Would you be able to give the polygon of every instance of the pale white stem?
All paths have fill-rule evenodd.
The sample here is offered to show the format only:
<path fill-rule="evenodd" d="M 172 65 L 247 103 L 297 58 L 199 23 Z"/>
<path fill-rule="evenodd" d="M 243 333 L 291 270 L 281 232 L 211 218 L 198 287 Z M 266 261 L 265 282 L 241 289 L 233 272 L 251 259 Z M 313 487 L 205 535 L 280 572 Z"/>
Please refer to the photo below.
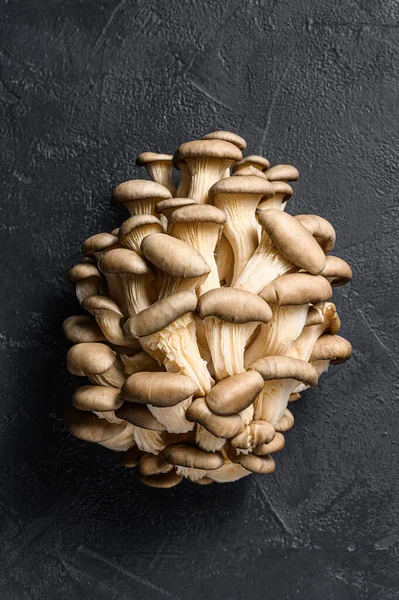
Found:
<path fill-rule="evenodd" d="M 185 413 L 192 401 L 192 397 L 187 399 L 172 407 L 163 408 L 155 407 L 148 405 L 149 410 L 160 423 L 165 426 L 168 432 L 173 433 L 184 433 L 190 431 L 194 428 L 194 423 L 189 422 L 185 417 Z"/>
<path fill-rule="evenodd" d="M 186 162 L 190 171 L 191 175 L 190 187 L 188 193 L 188 197 L 195 199 L 200 203 L 208 203 L 208 193 L 213 184 L 222 179 L 225 171 L 229 168 L 232 161 L 229 159 L 221 159 L 187 158 Z"/>
<path fill-rule="evenodd" d="M 206 476 L 219 483 L 224 483 L 236 481 L 252 473 L 245 469 L 239 464 L 233 463 L 228 461 L 221 467 L 215 470 L 207 472 Z"/>
<path fill-rule="evenodd" d="M 164 449 L 165 443 L 162 438 L 161 433 L 158 431 L 149 430 L 132 425 L 133 429 L 134 439 L 138 448 L 143 451 L 151 453 L 156 455 Z"/>
<path fill-rule="evenodd" d="M 135 439 L 134 435 L 133 426 L 128 423 L 125 429 L 121 433 L 114 437 L 99 444 L 103 446 L 114 451 L 122 452 L 127 450 L 135 444 Z"/>
<path fill-rule="evenodd" d="M 296 380 L 287 378 L 277 380 L 265 381 L 264 388 L 255 401 L 255 408 L 254 415 L 255 419 L 268 421 L 270 423 L 274 425 L 281 419 L 289 401 L 289 397 L 298 384 Z"/>
<path fill-rule="evenodd" d="M 145 274 L 141 275 L 127 275 L 125 274 L 121 276 L 122 285 L 125 297 L 128 314 L 130 316 L 134 316 L 146 308 L 151 304 L 151 300 L 149 296 L 149 292 L 148 288 L 152 275 Z"/>
<path fill-rule="evenodd" d="M 161 162 L 153 162 L 146 165 L 147 170 L 151 178 L 156 182 L 166 187 L 171 193 L 173 195 L 177 192 L 173 182 L 172 175 L 172 167 L 171 163 Z"/>

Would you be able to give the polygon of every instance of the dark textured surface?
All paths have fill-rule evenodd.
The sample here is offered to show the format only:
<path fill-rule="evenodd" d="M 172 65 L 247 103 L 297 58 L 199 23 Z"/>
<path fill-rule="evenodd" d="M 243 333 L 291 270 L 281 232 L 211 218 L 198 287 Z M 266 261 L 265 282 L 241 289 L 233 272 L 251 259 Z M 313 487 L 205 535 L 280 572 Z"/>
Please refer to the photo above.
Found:
<path fill-rule="evenodd" d="M 320 600 L 393 600 L 399 598 L 398 571 L 399 539 L 398 510 L 398 261 L 396 243 L 398 227 L 399 11 L 397 0 L 276 0 L 240 2 L 97 0 L 2 0 L 1 37 L 2 195 L 1 199 L 2 307 L 0 318 L 1 368 L 1 536 L 0 597 L 5 600 L 54 600 L 72 598 L 100 600 L 258 598 Z M 64 273 L 79 257 L 80 242 L 95 232 L 112 228 L 126 216 L 122 209 L 109 208 L 110 192 L 117 183 L 139 175 L 133 159 L 143 149 L 172 151 L 177 144 L 216 128 L 232 129 L 246 138 L 251 152 L 263 152 L 274 162 L 292 162 L 302 171 L 291 206 L 295 212 L 316 212 L 331 220 L 338 232 L 337 254 L 348 260 L 354 269 L 354 282 L 334 294 L 343 322 L 342 334 L 356 347 L 353 359 L 341 367 L 331 368 L 316 390 L 305 393 L 293 409 L 297 421 L 273 476 L 252 477 L 232 485 L 195 486 L 186 483 L 168 493 L 144 488 L 112 452 L 77 441 L 65 432 L 59 414 L 77 382 L 66 373 L 61 324 L 78 306 Z"/>

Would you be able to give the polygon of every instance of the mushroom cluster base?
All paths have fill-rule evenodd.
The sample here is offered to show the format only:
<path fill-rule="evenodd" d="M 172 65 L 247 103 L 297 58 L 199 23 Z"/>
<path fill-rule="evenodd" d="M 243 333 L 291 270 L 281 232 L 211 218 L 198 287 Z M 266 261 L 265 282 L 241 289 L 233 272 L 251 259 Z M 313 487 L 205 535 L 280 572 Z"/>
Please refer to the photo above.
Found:
<path fill-rule="evenodd" d="M 64 418 L 69 430 L 76 437 L 122 453 L 123 466 L 136 469 L 141 482 L 153 487 L 170 489 L 184 478 L 201 485 L 236 481 L 252 473 L 269 474 L 275 470 L 275 454 L 284 448 L 286 432 L 295 424 L 289 405 L 299 399 L 302 391 L 317 384 L 319 376 L 331 366 L 347 360 L 353 352 L 350 343 L 339 335 L 340 320 L 332 300 L 333 287 L 348 283 L 353 275 L 346 261 L 331 254 L 335 243 L 334 227 L 318 215 L 290 215 L 292 184 L 300 175 L 296 168 L 285 163 L 272 166 L 265 157 L 254 155 L 242 156 L 247 144 L 242 137 L 227 131 L 216 131 L 181 145 L 173 155 L 144 152 L 137 157 L 137 164 L 145 168 L 149 177 L 122 183 L 113 192 L 113 202 L 124 205 L 130 215 L 117 230 L 92 235 L 83 244 L 83 260 L 69 271 L 69 280 L 76 285 L 76 295 L 85 313 L 65 319 L 63 331 L 71 346 L 66 359 L 70 373 L 87 379 L 76 390 Z"/>

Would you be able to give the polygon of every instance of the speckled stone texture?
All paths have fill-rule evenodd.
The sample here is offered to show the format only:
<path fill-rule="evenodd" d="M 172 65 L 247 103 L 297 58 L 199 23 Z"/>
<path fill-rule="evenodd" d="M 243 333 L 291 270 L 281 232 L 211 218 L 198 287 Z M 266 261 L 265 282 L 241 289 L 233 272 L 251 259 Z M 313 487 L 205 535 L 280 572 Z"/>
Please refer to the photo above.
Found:
<path fill-rule="evenodd" d="M 397 600 L 399 596 L 398 453 L 398 276 L 399 6 L 396 0 L 275 0 L 238 2 L 98 0 L 1 0 L 0 105 L 2 120 L 1 252 L 2 258 L 0 332 L 1 353 L 0 596 L 3 600 L 106 600 L 205 599 Z M 60 414 L 78 381 L 66 373 L 61 324 L 65 317 L 80 311 L 65 272 L 80 258 L 80 243 L 89 235 L 116 227 L 128 214 L 109 205 L 111 190 L 120 182 L 140 175 L 133 160 L 141 150 L 172 151 L 179 143 L 217 128 L 233 130 L 246 138 L 251 153 L 264 153 L 273 162 L 291 162 L 302 171 L 291 207 L 295 213 L 317 212 L 334 223 L 338 234 L 336 252 L 353 266 L 354 282 L 333 293 L 343 320 L 342 334 L 354 344 L 354 358 L 323 376 L 316 390 L 306 392 L 293 408 L 296 421 L 272 476 L 253 476 L 233 484 L 202 487 L 187 482 L 172 491 L 158 491 L 142 486 L 131 471 L 120 466 L 118 454 L 76 440 L 65 431 Z"/>

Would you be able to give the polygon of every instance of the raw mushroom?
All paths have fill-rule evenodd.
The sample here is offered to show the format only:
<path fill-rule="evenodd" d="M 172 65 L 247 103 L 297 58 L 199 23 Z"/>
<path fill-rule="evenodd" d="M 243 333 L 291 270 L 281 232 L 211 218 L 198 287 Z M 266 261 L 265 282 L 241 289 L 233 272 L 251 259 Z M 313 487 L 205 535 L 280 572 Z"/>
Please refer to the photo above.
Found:
<path fill-rule="evenodd" d="M 141 250 L 140 246 L 143 239 L 149 234 L 163 232 L 163 228 L 160 220 L 153 215 L 144 214 L 142 215 L 137 215 L 129 218 L 120 227 L 118 235 L 120 245 L 141 255 Z"/>
<path fill-rule="evenodd" d="M 81 306 L 95 317 L 96 321 L 107 340 L 113 344 L 123 346 L 129 346 L 130 340 L 126 339 L 123 334 L 122 328 L 125 318 L 116 303 L 108 297 L 95 295 L 85 298 Z"/>
<path fill-rule="evenodd" d="M 96 294 L 100 294 L 105 288 L 105 283 L 101 274 L 97 267 L 93 264 L 86 262 L 80 263 L 71 268 L 68 273 L 68 279 L 71 283 L 75 283 L 76 295 L 80 304 L 81 304 L 86 297 Z"/>
<path fill-rule="evenodd" d="M 67 354 L 67 367 L 70 373 L 79 376 L 87 376 L 91 382 L 96 385 L 101 385 L 119 388 L 123 385 L 125 378 L 122 365 L 118 360 L 115 354 L 107 345 L 100 343 L 79 343 L 70 348 Z"/>
<path fill-rule="evenodd" d="M 342 259 L 336 256 L 328 255 L 326 258 L 326 264 L 320 275 L 327 278 L 330 283 L 332 287 L 336 287 L 344 285 L 351 280 L 353 275 L 351 267 Z"/>
<path fill-rule="evenodd" d="M 175 470 L 163 474 L 148 476 L 140 476 L 140 481 L 149 487 L 165 489 L 169 489 L 176 486 L 181 482 L 183 478 L 181 475 L 177 474 Z"/>
<path fill-rule="evenodd" d="M 155 210 L 155 205 L 160 201 L 171 197 L 170 191 L 164 186 L 156 182 L 144 180 L 131 180 L 118 185 L 113 192 L 113 202 L 117 204 L 124 204 L 131 216 L 143 214 L 150 214 L 154 215 Z"/>
<path fill-rule="evenodd" d="M 269 181 L 296 181 L 299 177 L 299 171 L 294 166 L 287 164 L 279 164 L 272 167 L 265 171 L 265 174 Z"/>
<path fill-rule="evenodd" d="M 331 252 L 334 246 L 336 241 L 336 234 L 334 229 L 328 221 L 320 216 L 308 214 L 295 215 L 295 218 L 309 231 L 319 244 L 325 253 Z"/>
<path fill-rule="evenodd" d="M 64 320 L 62 327 L 63 333 L 65 337 L 70 343 L 75 344 L 83 342 L 101 342 L 106 341 L 106 338 L 94 319 L 90 316 L 86 315 L 77 315 L 75 316 L 71 316 Z"/>
<path fill-rule="evenodd" d="M 205 135 L 201 139 L 208 140 L 213 139 L 222 140 L 230 143 L 234 145 L 241 150 L 245 150 L 247 146 L 246 141 L 240 136 L 234 133 L 228 131 L 221 130 L 215 131 Z M 230 176 L 230 166 L 225 171 L 221 178 L 226 178 Z"/>
<path fill-rule="evenodd" d="M 172 177 L 172 173 L 173 167 L 172 162 L 173 156 L 166 154 L 160 154 L 152 152 L 142 152 L 137 158 L 135 163 L 139 166 L 145 166 L 152 180 L 162 185 L 168 189 L 173 196 L 176 192 Z"/>
<path fill-rule="evenodd" d="M 87 411 L 81 411 L 71 406 L 64 414 L 64 419 L 67 427 L 71 434 L 79 439 L 90 442 L 102 443 L 116 437 L 126 429 L 127 425 L 125 422 L 119 425 L 113 423 L 109 423 L 107 420 L 98 418 L 94 413 Z"/>
<path fill-rule="evenodd" d="M 293 193 L 293 189 L 287 182 L 281 181 L 272 182 L 273 190 L 273 196 L 260 203 L 257 208 L 258 216 L 260 211 L 270 209 L 272 208 L 281 210 L 285 210 L 286 205 L 288 200 L 292 197 Z"/>

